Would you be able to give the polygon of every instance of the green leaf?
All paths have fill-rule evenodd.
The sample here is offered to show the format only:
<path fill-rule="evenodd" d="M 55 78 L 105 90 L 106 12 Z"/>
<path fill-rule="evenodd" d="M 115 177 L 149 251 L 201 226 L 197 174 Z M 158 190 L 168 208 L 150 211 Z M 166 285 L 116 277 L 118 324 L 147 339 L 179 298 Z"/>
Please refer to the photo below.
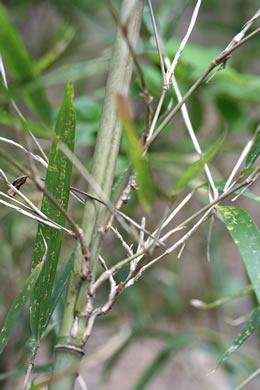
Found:
<path fill-rule="evenodd" d="M 104 373 L 104 377 L 107 382 L 116 365 L 120 360 L 122 356 L 125 352 L 129 346 L 130 344 L 134 339 L 134 333 L 130 333 L 128 337 L 126 339 L 122 344 L 119 349 L 117 349 L 113 355 L 105 362 Z"/>
<path fill-rule="evenodd" d="M 255 140 L 247 156 L 245 164 L 245 168 L 251 168 L 254 163 L 259 156 L 260 154 L 260 126 L 257 132 Z"/>
<path fill-rule="evenodd" d="M 25 122 L 16 117 L 15 120 L 12 115 L 6 112 L 0 112 L 0 123 L 6 126 L 8 126 L 13 127 L 15 122 L 15 127 L 18 129 L 29 130 L 34 134 L 39 137 L 44 138 L 48 138 L 49 131 L 45 128 L 44 127 L 37 124 L 31 120 L 26 118 Z"/>
<path fill-rule="evenodd" d="M 204 105 L 197 95 L 192 95 L 190 100 L 189 100 L 187 104 L 188 106 L 188 112 L 189 110 L 192 125 L 195 132 L 199 131 L 203 123 L 205 111 L 204 109 Z"/>
<path fill-rule="evenodd" d="M 241 255 L 250 280 L 254 288 L 255 293 L 259 303 L 260 301 L 260 231 L 251 218 L 243 209 L 232 206 L 218 206 L 217 208 L 221 214 L 237 248 Z"/>
<path fill-rule="evenodd" d="M 0 2 L 0 51 L 7 66 L 9 72 L 13 75 L 17 82 L 22 84 L 34 80 L 34 89 L 29 93 L 25 93 L 25 99 L 30 107 L 40 120 L 50 126 L 52 112 L 46 94 L 39 81 L 35 79 L 34 62 L 20 36 L 10 21 L 7 13 L 3 5 Z"/>
<path fill-rule="evenodd" d="M 72 254 L 70 258 L 66 264 L 64 269 L 62 273 L 56 282 L 52 295 L 49 307 L 48 315 L 46 319 L 45 327 L 43 330 L 44 332 L 47 327 L 51 319 L 53 313 L 59 300 L 64 292 L 67 286 L 69 281 L 76 252 L 76 248 Z"/>
<path fill-rule="evenodd" d="M 239 333 L 236 338 L 232 344 L 224 354 L 219 361 L 217 367 L 219 367 L 222 363 L 228 359 L 230 355 L 234 352 L 245 342 L 247 338 L 253 334 L 260 325 L 260 306 L 259 306 L 251 313 L 250 317 L 242 329 Z"/>
<path fill-rule="evenodd" d="M 234 192 L 235 195 L 242 193 L 241 195 L 246 197 L 256 202 L 256 203 L 260 203 L 260 196 L 255 195 L 253 192 L 247 189 L 245 190 L 242 188 Z M 215 185 L 218 190 L 222 192 L 223 192 L 226 182 L 222 181 L 223 182 L 215 182 Z M 204 184 L 199 187 L 200 188 L 209 188 L 209 186 L 208 184 Z M 250 172 L 244 172 L 247 173 L 251 172 L 255 169 L 254 168 L 249 171 Z"/>
<path fill-rule="evenodd" d="M 39 226 L 36 238 L 33 260 L 32 264 L 33 268 L 37 265 L 42 257 L 44 249 L 43 240 L 40 232 L 40 228 L 47 243 L 48 251 L 47 258 L 41 274 L 32 294 L 31 303 L 31 327 L 36 341 L 39 342 L 41 334 L 45 328 L 48 315 L 51 296 L 61 247 L 63 235 L 61 231 L 55 230 L 45 225 Z M 45 185 L 46 190 L 55 197 L 57 201 L 64 210 L 67 210 L 69 197 L 72 168 L 72 164 L 57 146 L 54 139 L 51 148 L 48 170 L 47 171 Z M 75 134 L 75 110 L 73 104 L 73 90 L 72 83 L 68 83 L 65 94 L 58 116 L 55 129 L 56 139 L 64 143 L 69 149 L 73 151 Z M 65 217 L 45 195 L 43 197 L 41 211 L 55 222 L 63 226 L 65 225 Z"/>
<path fill-rule="evenodd" d="M 10 377 L 17 376 L 25 374 L 28 370 L 28 365 L 27 367 L 23 367 L 9 371 L 5 373 L 0 374 L 0 381 L 5 380 Z M 32 366 L 32 373 L 37 373 L 48 372 L 52 371 L 53 365 L 52 364 L 48 364 L 44 365 Z"/>
<path fill-rule="evenodd" d="M 137 194 L 141 204 L 146 208 L 149 209 L 153 202 L 155 192 L 152 179 L 151 173 L 147 162 L 143 156 L 144 151 L 142 146 L 136 129 L 130 115 L 127 103 L 124 97 L 121 94 L 118 98 L 118 105 L 119 115 L 122 121 L 124 132 L 126 139 L 128 147 L 128 151 L 129 157 L 134 167 L 136 175 L 137 187 Z"/>
<path fill-rule="evenodd" d="M 66 82 L 68 80 L 75 81 L 92 77 L 98 74 L 106 72 L 108 70 L 110 57 L 103 57 L 97 58 L 87 61 L 76 63 L 64 65 L 42 76 L 41 79 L 44 85 L 48 86 Z"/>
<path fill-rule="evenodd" d="M 166 345 L 152 362 L 145 370 L 134 387 L 134 390 L 144 390 L 152 379 L 163 367 L 167 363 L 174 353 L 183 348 L 189 347 L 192 342 L 192 338 L 190 334 L 185 331 L 184 333 L 178 334 L 169 339 Z"/>
<path fill-rule="evenodd" d="M 218 109 L 225 122 L 228 124 L 229 128 L 235 131 L 244 130 L 242 129 L 246 128 L 249 121 L 249 116 L 247 112 L 240 106 L 242 106 L 240 101 L 235 101 L 234 99 L 219 95 L 215 95 L 214 97 L 217 109 Z"/>
<path fill-rule="evenodd" d="M 71 42 L 75 35 L 76 31 L 73 27 L 69 26 L 63 26 L 61 30 L 58 32 L 57 36 L 52 37 L 52 42 L 55 41 L 54 47 L 53 47 L 39 59 L 35 65 L 35 72 L 37 75 L 40 74 L 54 62 L 60 57 L 62 53 L 66 50 L 68 46 Z"/>
<path fill-rule="evenodd" d="M 2 353 L 7 343 L 9 337 L 12 331 L 17 324 L 17 321 L 25 305 L 40 274 L 43 264 L 41 258 L 39 263 L 34 269 L 26 281 L 22 289 L 12 304 L 9 310 L 0 334 L 0 353 Z M 44 256 L 44 252 L 43 254 L 42 258 Z"/>
<path fill-rule="evenodd" d="M 1 26 L 0 33 L 0 50 L 7 65 L 9 70 L 17 80 L 25 79 L 30 78 L 33 72 L 34 65 L 33 60 L 28 52 L 27 48 L 25 46 L 23 41 L 18 33 L 11 23 L 9 19 L 8 15 L 3 5 L 0 2 L 0 22 Z"/>
<path fill-rule="evenodd" d="M 225 137 L 221 137 L 210 149 L 204 156 L 203 158 L 202 158 L 190 165 L 188 169 L 178 178 L 176 183 L 174 187 L 174 191 L 176 192 L 180 192 L 188 183 L 198 175 L 203 168 L 205 164 L 213 158 L 215 154 L 219 149 Z"/>
<path fill-rule="evenodd" d="M 241 102 L 249 102 L 256 103 L 259 101 L 260 87 L 260 79 L 257 75 L 240 73 L 230 66 L 228 62 L 226 69 L 217 73 L 207 88 L 214 88 L 214 92 L 223 96 L 231 98 L 235 100 L 241 104 Z M 223 51 L 214 47 L 207 47 L 207 48 L 197 45 L 187 43 L 183 51 L 175 71 L 181 75 L 180 82 L 182 78 L 193 81 L 197 80 L 209 65 L 213 59 Z M 180 41 L 172 38 L 164 44 L 169 57 L 173 59 L 180 45 Z M 158 63 L 158 55 L 152 54 L 152 56 Z"/>
<path fill-rule="evenodd" d="M 191 305 L 199 309 L 212 309 L 218 307 L 235 299 L 242 296 L 249 294 L 254 291 L 254 289 L 252 285 L 250 285 L 246 287 L 237 291 L 236 292 L 226 296 L 218 299 L 210 303 L 206 303 L 202 301 L 197 299 L 193 299 L 190 301 Z"/>

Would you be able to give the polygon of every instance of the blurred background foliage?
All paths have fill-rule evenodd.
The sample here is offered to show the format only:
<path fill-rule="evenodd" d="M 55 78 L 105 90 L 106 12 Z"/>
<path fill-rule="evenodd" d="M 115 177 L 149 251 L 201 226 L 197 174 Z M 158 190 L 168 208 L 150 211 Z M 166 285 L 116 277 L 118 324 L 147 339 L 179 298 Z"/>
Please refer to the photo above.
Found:
<path fill-rule="evenodd" d="M 198 298 L 209 302 L 238 290 L 248 284 L 243 264 L 223 225 L 216 219 L 210 244 L 211 262 L 207 260 L 207 237 L 209 222 L 205 223 L 187 244 L 180 261 L 173 253 L 148 271 L 136 285 L 125 292 L 109 314 L 98 321 L 88 349 L 93 350 L 127 325 L 129 334 L 119 350 L 85 373 L 89 388 L 109 389 L 120 383 L 120 389 L 169 389 L 174 380 L 178 389 L 233 389 L 260 364 L 257 349 L 260 341 L 259 337 L 252 338 L 215 374 L 207 378 L 205 374 L 215 368 L 217 360 L 231 343 L 241 326 L 234 320 L 250 312 L 253 302 L 249 295 L 210 311 L 200 311 L 191 307 L 189 299 Z M 0 2 L 0 48 L 8 77 L 9 95 L 5 90 L 1 81 L 0 100 L 0 117 L 1 135 L 34 148 L 10 104 L 11 96 L 28 121 L 29 127 L 39 138 L 45 150 L 49 153 L 48 131 L 52 130 L 67 80 L 73 80 L 75 89 L 76 125 L 76 153 L 83 163 L 90 169 L 116 27 L 103 1 L 70 0 L 11 0 Z M 215 180 L 222 181 L 226 179 L 247 140 L 255 131 L 260 118 L 259 104 L 260 88 L 259 68 L 260 36 L 256 37 L 234 53 L 225 70 L 220 72 L 207 84 L 203 84 L 187 102 L 192 122 L 204 152 L 226 131 L 226 138 L 211 165 Z M 211 60 L 223 50 L 242 26 L 257 10 L 258 0 L 210 0 L 203 2 L 195 28 L 176 68 L 176 76 L 183 94 L 208 66 Z M 2 206 L 0 210 L 0 245 L 1 273 L 0 319 L 4 318 L 8 308 L 30 272 L 36 223 Z M 157 198 L 151 214 L 147 216 L 147 227 L 152 231 L 160 219 L 164 209 L 171 201 L 172 190 L 177 178 L 197 157 L 179 113 L 152 146 L 148 154 L 157 191 Z M 153 2 L 161 36 L 169 56 L 173 57 L 187 28 L 194 4 L 192 0 L 159 0 Z M 160 69 L 147 8 L 145 6 L 138 56 L 149 91 L 156 102 L 160 96 L 162 84 Z M 30 350 L 30 336 L 28 312 L 24 312 L 1 360 L 0 371 L 5 372 L 26 366 Z M 144 106 L 138 75 L 134 73 L 131 89 L 131 98 L 137 127 L 141 133 L 144 126 Z M 102 254 L 111 264 L 125 256 L 121 246 L 112 235 L 108 233 Z M 38 357 L 40 365 L 51 361 L 51 347 L 55 340 L 56 323 L 60 310 L 56 310 L 52 328 Z M 202 189 L 177 218 L 180 222 L 207 202 L 206 193 Z M 260 214 L 258 204 L 241 196 L 235 204 L 244 208 L 258 224 Z M 115 181 L 129 165 L 126 145 L 122 140 Z M 140 220 L 142 211 L 133 193 L 124 210 Z M 1 146 L 24 166 L 28 163 L 24 154 L 15 148 L 0 141 Z M 73 240 L 66 238 L 63 245 L 60 268 L 62 270 L 73 248 Z M 22 189 L 38 205 L 42 196 L 29 181 Z M 1 157 L 1 167 L 12 181 L 19 175 L 17 170 Z M 72 198 L 70 202 L 70 212 L 80 224 L 83 207 Z M 0 387 L 6 389 L 16 388 L 18 378 L 13 375 L 8 380 L 0 382 Z M 177 100 L 170 91 L 163 106 L 162 117 Z M 86 191 L 86 185 L 74 170 L 73 185 Z M 189 185 L 193 187 L 207 181 L 202 174 Z M 247 386 L 251 390 L 259 388 L 259 381 Z M 102 302 L 107 292 L 106 286 L 98 298 Z M 6 191 L 4 184 L 0 182 L 0 191 Z M 254 192 L 260 194 L 255 184 Z M 45 172 L 39 167 L 40 176 Z"/>

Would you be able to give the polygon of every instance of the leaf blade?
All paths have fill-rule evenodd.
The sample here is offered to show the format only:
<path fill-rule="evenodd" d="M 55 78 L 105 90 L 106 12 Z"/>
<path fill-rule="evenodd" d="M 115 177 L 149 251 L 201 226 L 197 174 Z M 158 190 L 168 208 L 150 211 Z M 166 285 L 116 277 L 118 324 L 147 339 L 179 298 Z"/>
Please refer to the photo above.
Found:
<path fill-rule="evenodd" d="M 34 61 L 26 47 L 21 37 L 11 22 L 4 6 L 0 3 L 0 23 L 1 27 L 0 32 L 0 51 L 8 68 L 18 83 L 24 84 L 24 82 L 34 81 L 34 87 L 32 91 L 24 93 L 25 99 L 32 110 L 36 114 L 38 118 L 49 126 L 51 122 L 52 111 L 46 94 L 40 82 L 35 78 L 35 66 Z"/>
<path fill-rule="evenodd" d="M 59 300 L 68 284 L 70 277 L 75 256 L 76 252 L 76 250 L 74 250 L 70 258 L 67 262 L 62 273 L 58 279 L 55 288 L 54 286 L 53 294 L 52 294 L 49 308 L 48 313 L 46 320 L 45 327 L 42 332 L 44 332 L 48 325 L 51 319 L 53 313 L 56 307 Z"/>
<path fill-rule="evenodd" d="M 175 192 L 179 192 L 193 179 L 198 175 L 203 168 L 205 164 L 213 158 L 215 154 L 219 149 L 225 137 L 221 137 L 209 150 L 202 158 L 196 161 L 188 167 L 188 168 L 177 180 L 175 184 L 174 189 Z"/>
<path fill-rule="evenodd" d="M 57 146 L 56 141 L 57 139 L 63 142 L 72 152 L 74 148 L 75 130 L 75 110 L 73 104 L 73 90 L 72 83 L 68 83 L 58 116 L 55 129 L 56 139 L 52 143 L 48 169 L 47 171 L 45 185 L 46 190 L 55 197 L 57 201 L 63 209 L 67 210 L 69 197 L 72 169 L 72 165 L 70 161 L 61 151 Z M 45 225 L 38 228 L 36 239 L 32 266 L 35 267 L 42 256 L 43 248 L 43 240 L 39 230 L 41 229 L 46 240 L 48 249 L 47 257 L 42 272 L 36 285 L 32 293 L 31 304 L 31 327 L 36 341 L 40 342 L 40 337 L 45 328 L 53 286 L 63 237 L 63 233 Z M 52 220 L 60 225 L 65 226 L 65 217 L 45 195 L 43 197 L 41 210 Z"/>
<path fill-rule="evenodd" d="M 137 189 L 137 194 L 140 201 L 144 208 L 149 209 L 153 202 L 155 193 L 151 173 L 147 161 L 143 157 L 143 153 L 144 151 L 139 139 L 136 129 L 130 115 L 126 99 L 122 95 L 118 95 L 118 100 L 117 98 L 119 115 L 123 124 L 123 128 L 126 139 L 128 146 L 128 151 L 129 157 L 134 167 L 136 173 Z"/>
<path fill-rule="evenodd" d="M 167 344 L 150 364 L 144 371 L 138 381 L 134 387 L 134 390 L 144 390 L 153 377 L 153 376 L 157 374 L 160 369 L 162 369 L 163 365 L 170 359 L 172 355 L 180 349 L 187 347 L 191 344 L 192 338 L 190 334 L 186 332 L 171 337 Z"/>
<path fill-rule="evenodd" d="M 228 359 L 230 355 L 238 349 L 239 349 L 242 344 L 246 341 L 246 339 L 252 335 L 260 325 L 260 306 L 258 306 L 252 313 L 250 316 L 248 320 L 239 333 L 235 339 L 230 347 L 228 348 L 219 361 L 217 365 L 217 368 L 224 362 Z"/>
<path fill-rule="evenodd" d="M 223 218 L 227 228 L 242 258 L 250 280 L 254 288 L 259 303 L 260 301 L 260 231 L 251 218 L 243 209 L 232 206 L 218 206 L 217 208 Z"/>
<path fill-rule="evenodd" d="M 245 168 L 251 168 L 258 157 L 259 157 L 260 153 L 260 126 L 259 126 L 254 142 L 247 156 L 245 164 Z"/>
<path fill-rule="evenodd" d="M 12 304 L 9 310 L 3 325 L 0 335 L 0 354 L 2 353 L 7 343 L 9 337 L 13 329 L 17 323 L 17 321 L 30 295 L 33 288 L 39 277 L 43 264 L 44 263 L 39 263 L 34 269 L 29 276 L 26 281 L 22 289 Z"/>

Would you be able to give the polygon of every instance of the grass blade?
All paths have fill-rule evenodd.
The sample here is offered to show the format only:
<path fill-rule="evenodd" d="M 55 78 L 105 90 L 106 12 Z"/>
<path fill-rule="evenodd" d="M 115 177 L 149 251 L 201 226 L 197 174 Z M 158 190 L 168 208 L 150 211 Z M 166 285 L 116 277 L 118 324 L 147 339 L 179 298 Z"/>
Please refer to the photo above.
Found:
<path fill-rule="evenodd" d="M 169 360 L 172 356 L 176 352 L 181 349 L 190 346 L 192 342 L 191 334 L 185 332 L 184 333 L 176 335 L 169 339 L 167 346 L 162 349 L 162 350 L 152 362 L 145 370 L 142 374 L 136 385 L 134 386 L 134 390 L 144 390 L 153 377 L 158 373 Z"/>
<path fill-rule="evenodd" d="M 213 158 L 215 154 L 219 149 L 225 137 L 221 137 L 210 149 L 202 158 L 196 161 L 192 164 L 189 167 L 177 180 L 176 185 L 175 183 L 174 190 L 175 192 L 179 192 L 193 179 L 198 175 L 203 168 L 205 164 Z"/>
<path fill-rule="evenodd" d="M 47 327 L 51 319 L 53 313 L 56 307 L 58 302 L 65 290 L 67 286 L 69 281 L 76 252 L 76 250 L 74 250 L 70 258 L 66 264 L 64 269 L 62 273 L 58 279 L 54 288 L 50 303 L 48 314 L 47 318 L 46 319 L 45 327 L 43 330 L 44 332 Z"/>
<path fill-rule="evenodd" d="M 52 292 L 63 236 L 62 232 L 44 225 L 43 227 L 39 227 L 36 239 L 33 261 L 32 265 L 35 267 L 41 259 L 43 250 L 43 241 L 39 232 L 41 228 L 46 241 L 48 249 L 47 258 L 41 274 L 32 294 L 31 305 L 31 325 L 34 336 L 38 343 L 41 335 L 45 328 Z M 51 150 L 45 184 L 46 190 L 53 195 L 61 206 L 66 210 L 68 205 L 72 168 L 72 164 L 57 146 L 54 140 Z M 73 151 L 75 134 L 75 110 L 73 104 L 73 88 L 71 83 L 68 83 L 65 94 L 58 116 L 55 129 L 56 137 L 65 144 L 69 149 Z M 65 225 L 65 218 L 47 197 L 43 196 L 41 211 L 55 222 L 63 226 Z"/>
<path fill-rule="evenodd" d="M 243 209 L 232 206 L 218 206 L 217 208 L 223 218 L 227 228 L 231 235 L 235 244 L 241 255 L 250 280 L 254 288 L 255 293 L 259 303 L 260 301 L 260 231 L 251 218 Z"/>
<path fill-rule="evenodd" d="M 235 195 L 239 195 L 241 192 L 241 195 L 256 202 L 256 203 L 260 203 L 260 196 L 259 196 L 255 194 L 251 191 L 247 189 L 242 188 L 234 192 Z M 223 192 L 226 182 L 222 181 L 223 182 L 215 182 L 215 185 L 217 189 L 221 192 Z M 209 185 L 208 184 L 204 184 L 199 187 L 199 188 L 203 188 L 208 189 L 209 187 Z M 254 169 L 253 167 L 252 172 Z"/>
<path fill-rule="evenodd" d="M 251 168 L 254 163 L 259 156 L 260 154 L 260 125 L 259 128 L 257 132 L 255 140 L 247 156 L 245 164 L 245 168 Z"/>
<path fill-rule="evenodd" d="M 203 309 L 204 310 L 216 308 L 233 300 L 242 296 L 252 293 L 254 290 L 252 285 L 250 285 L 246 287 L 237 291 L 236 292 L 224 297 L 218 299 L 210 303 L 207 303 L 203 301 L 196 299 L 194 299 L 190 300 L 191 305 L 199 309 Z"/>
<path fill-rule="evenodd" d="M 122 121 L 124 132 L 128 146 L 128 151 L 129 157 L 133 165 L 135 170 L 138 190 L 137 191 L 138 197 L 141 203 L 144 208 L 149 209 L 153 203 L 155 192 L 154 188 L 151 173 L 147 161 L 143 157 L 143 153 L 144 151 L 139 139 L 138 134 L 135 127 L 130 114 L 126 99 L 122 95 L 118 95 L 118 107 L 119 115 Z"/>
<path fill-rule="evenodd" d="M 44 122 L 45 124 L 50 125 L 52 112 L 45 92 L 40 83 L 36 80 L 34 68 L 35 66 L 34 61 L 28 51 L 22 39 L 10 21 L 10 20 L 4 6 L 0 2 L 0 51 L 9 70 L 18 83 L 35 81 L 35 85 L 33 91 L 25 95 L 25 99 L 30 107 L 40 120 Z"/>
<path fill-rule="evenodd" d="M 217 368 L 225 361 L 229 358 L 230 355 L 238 349 L 239 349 L 241 345 L 245 342 L 247 338 L 253 334 L 260 325 L 260 306 L 259 306 L 251 313 L 250 317 L 242 329 L 239 333 L 236 338 L 232 344 L 224 354 L 221 358 L 218 363 Z"/>
<path fill-rule="evenodd" d="M 0 334 L 0 353 L 2 353 L 7 343 L 9 337 L 13 329 L 17 325 L 17 321 L 27 301 L 36 282 L 39 277 L 43 264 L 41 261 L 34 269 L 29 276 L 20 292 L 12 304 L 9 310 Z"/>
<path fill-rule="evenodd" d="M 10 377 L 23 375 L 27 373 L 28 367 L 22 367 L 0 374 L 0 381 L 6 380 L 6 379 Z M 42 365 L 34 366 L 32 369 L 32 373 L 40 373 L 45 372 L 43 373 L 50 372 L 52 369 L 53 365 L 51 364 L 44 364 L 46 365 Z"/>

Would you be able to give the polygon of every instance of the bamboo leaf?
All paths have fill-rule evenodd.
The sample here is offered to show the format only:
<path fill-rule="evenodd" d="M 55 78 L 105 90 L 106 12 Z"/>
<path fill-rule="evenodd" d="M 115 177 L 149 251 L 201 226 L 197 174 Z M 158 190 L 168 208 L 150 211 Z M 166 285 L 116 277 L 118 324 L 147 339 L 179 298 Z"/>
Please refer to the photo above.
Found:
<path fill-rule="evenodd" d="M 9 337 L 12 331 L 17 324 L 17 321 L 25 305 L 40 274 L 43 264 L 41 261 L 34 269 L 26 281 L 22 289 L 12 304 L 9 310 L 0 334 L 0 353 L 2 353 L 7 343 Z"/>
<path fill-rule="evenodd" d="M 54 288 L 51 299 L 47 318 L 46 319 L 45 327 L 43 331 L 46 329 L 51 319 L 53 313 L 56 307 L 58 302 L 65 290 L 67 286 L 69 281 L 76 252 L 76 250 L 74 250 L 64 269 L 62 273 L 58 279 Z"/>
<path fill-rule="evenodd" d="M 197 299 L 193 299 L 190 301 L 191 305 L 199 309 L 212 309 L 220 306 L 237 298 L 245 295 L 249 294 L 254 291 L 253 287 L 254 286 L 250 285 L 246 287 L 237 291 L 236 292 L 224 297 L 218 299 L 210 303 L 207 303 L 203 301 Z"/>
<path fill-rule="evenodd" d="M 192 338 L 190 334 L 186 332 L 182 333 L 183 334 L 178 334 L 169 339 L 166 346 L 161 351 L 148 367 L 145 370 L 134 387 L 134 390 L 144 390 L 152 379 L 163 367 L 167 363 L 174 353 L 183 348 L 190 346 L 192 342 Z"/>
<path fill-rule="evenodd" d="M 225 137 L 221 137 L 210 149 L 203 157 L 192 164 L 189 167 L 177 180 L 176 185 L 175 183 L 174 190 L 175 192 L 179 192 L 193 179 L 198 175 L 203 168 L 205 164 L 213 158 L 215 154 L 219 149 Z"/>
<path fill-rule="evenodd" d="M 251 218 L 243 209 L 232 206 L 218 206 L 217 208 L 221 214 L 235 244 L 241 255 L 250 280 L 254 288 L 255 293 L 259 303 L 260 301 L 260 231 Z"/>
<path fill-rule="evenodd" d="M 10 377 L 22 375 L 27 373 L 28 367 L 22 367 L 0 374 L 0 381 L 6 380 L 6 379 Z M 32 369 L 32 373 L 37 373 L 48 372 L 52 371 L 53 365 L 51 364 L 44 364 L 46 365 L 42 365 L 34 366 Z"/>
<path fill-rule="evenodd" d="M 136 175 L 137 185 L 137 192 L 140 202 L 145 208 L 149 209 L 153 202 L 155 193 L 151 173 L 147 161 L 143 157 L 143 153 L 144 151 L 139 138 L 134 124 L 131 117 L 127 103 L 126 99 L 122 95 L 118 95 L 118 107 L 119 115 L 122 121 L 124 132 L 126 139 L 128 147 L 128 151 L 129 157 L 134 167 Z"/>
<path fill-rule="evenodd" d="M 232 344 L 224 354 L 221 358 L 218 363 L 217 368 L 224 362 L 228 359 L 230 355 L 238 349 L 239 349 L 241 345 L 245 342 L 247 338 L 253 334 L 260 325 L 260 306 L 259 306 L 251 313 L 250 317 L 242 329 L 239 333 L 236 338 Z"/>
<path fill-rule="evenodd" d="M 34 81 L 34 89 L 29 93 L 25 93 L 25 98 L 29 106 L 38 117 L 41 120 L 48 125 L 50 125 L 52 112 L 45 92 L 38 80 L 36 80 L 34 68 L 35 66 L 34 61 L 28 51 L 21 37 L 12 24 L 4 7 L 0 2 L 0 51 L 8 68 L 8 69 L 17 81 L 21 84 L 25 82 Z"/>
<path fill-rule="evenodd" d="M 238 190 L 233 193 L 237 195 L 241 193 L 241 195 L 256 202 L 256 203 L 260 203 L 260 196 L 258 196 L 248 189 L 244 190 L 244 188 L 242 188 Z M 222 192 L 223 192 L 226 182 L 222 181 L 223 182 L 215 182 L 215 185 L 218 190 Z M 202 185 L 198 188 L 204 188 L 208 189 L 209 187 L 209 185 L 207 183 Z M 254 170 L 253 168 L 252 171 Z"/>
<path fill-rule="evenodd" d="M 42 236 L 39 234 L 41 228 L 46 241 L 48 249 L 47 258 L 41 274 L 32 294 L 31 303 L 31 326 L 36 342 L 39 342 L 41 334 L 45 328 L 48 315 L 49 307 L 62 242 L 63 234 L 61 231 L 55 230 L 45 225 L 41 227 L 39 226 L 36 241 L 32 266 L 35 267 L 41 259 L 44 248 Z M 57 146 L 55 140 L 51 147 L 48 170 L 47 171 L 45 185 L 46 190 L 55 197 L 59 204 L 66 210 L 68 205 L 72 168 L 72 164 Z M 69 149 L 73 151 L 75 134 L 75 110 L 73 104 L 73 88 L 71 83 L 68 83 L 65 94 L 58 116 L 55 129 L 56 139 L 63 142 Z M 65 217 L 46 196 L 43 196 L 41 211 L 55 222 L 63 226 L 65 225 Z"/>
<path fill-rule="evenodd" d="M 259 156 L 260 154 L 260 125 L 259 128 L 257 132 L 255 140 L 248 154 L 246 159 L 245 168 L 251 168 L 254 163 Z"/>

